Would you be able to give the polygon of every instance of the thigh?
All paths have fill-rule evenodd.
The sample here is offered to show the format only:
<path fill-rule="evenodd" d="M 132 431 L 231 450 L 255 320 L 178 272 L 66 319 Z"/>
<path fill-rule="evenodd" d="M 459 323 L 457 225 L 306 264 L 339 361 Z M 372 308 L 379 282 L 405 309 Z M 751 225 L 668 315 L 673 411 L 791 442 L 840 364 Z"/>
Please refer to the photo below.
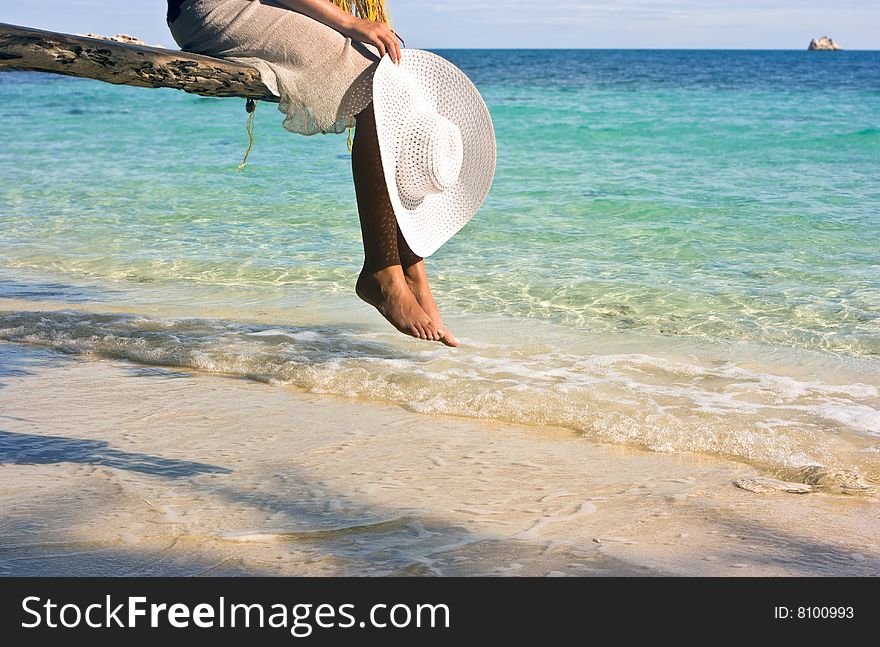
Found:
<path fill-rule="evenodd" d="M 171 25 L 172 34 L 180 47 L 187 51 L 219 57 L 253 57 L 279 63 L 304 64 L 317 63 L 321 57 L 349 46 L 347 39 L 335 30 L 305 15 L 286 8 L 272 0 L 194 0 L 183 5 L 180 17 Z"/>

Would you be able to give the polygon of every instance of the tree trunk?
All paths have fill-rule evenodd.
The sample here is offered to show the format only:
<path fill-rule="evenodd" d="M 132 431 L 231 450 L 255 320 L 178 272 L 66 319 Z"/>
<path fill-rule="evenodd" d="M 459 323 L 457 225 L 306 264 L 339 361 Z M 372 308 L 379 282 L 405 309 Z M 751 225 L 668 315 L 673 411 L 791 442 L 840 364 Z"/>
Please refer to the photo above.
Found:
<path fill-rule="evenodd" d="M 233 62 L 201 55 L 140 45 L 126 44 L 108 40 L 63 34 L 0 23 L 0 70 L 9 69 L 39 71 L 95 79 L 111 83 L 155 88 L 162 87 L 173 88 L 204 96 L 221 97 L 238 97 L 275 102 L 279 100 L 262 82 L 259 72 L 253 68 Z"/>

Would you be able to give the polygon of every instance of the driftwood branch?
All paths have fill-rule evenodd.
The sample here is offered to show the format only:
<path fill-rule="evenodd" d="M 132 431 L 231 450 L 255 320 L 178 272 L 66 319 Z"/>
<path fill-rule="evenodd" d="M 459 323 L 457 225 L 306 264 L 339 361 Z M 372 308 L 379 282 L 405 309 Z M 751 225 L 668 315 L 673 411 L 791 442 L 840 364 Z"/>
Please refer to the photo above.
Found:
<path fill-rule="evenodd" d="M 278 100 L 262 82 L 258 70 L 230 61 L 196 54 L 141 45 L 125 44 L 108 40 L 63 34 L 0 23 L 0 70 L 9 69 L 39 71 L 95 79 L 111 83 L 153 88 L 162 87 L 173 88 L 204 96 L 249 98 L 274 102 Z"/>

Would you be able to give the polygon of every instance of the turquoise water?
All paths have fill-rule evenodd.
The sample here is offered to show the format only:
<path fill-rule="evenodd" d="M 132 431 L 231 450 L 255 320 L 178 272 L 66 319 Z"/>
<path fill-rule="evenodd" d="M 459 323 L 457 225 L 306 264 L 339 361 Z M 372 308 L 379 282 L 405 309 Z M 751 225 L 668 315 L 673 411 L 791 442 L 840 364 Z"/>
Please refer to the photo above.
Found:
<path fill-rule="evenodd" d="M 362 260 L 345 137 L 297 137 L 280 129 L 281 115 L 268 103 L 257 109 L 257 143 L 245 171 L 235 171 L 246 146 L 244 103 L 30 73 L 0 73 L 0 297 L 0 337 L 43 343 L 71 350 L 240 374 L 320 392 L 384 399 L 419 411 L 562 425 L 597 438 L 667 450 L 717 453 L 784 471 L 816 464 L 877 475 L 880 424 L 880 52 L 440 51 L 470 74 L 491 107 L 500 156 L 493 190 L 478 216 L 429 261 L 444 316 L 467 345 L 454 352 L 398 338 L 351 293 Z M 67 314 L 39 313 L 46 300 L 70 305 Z"/>

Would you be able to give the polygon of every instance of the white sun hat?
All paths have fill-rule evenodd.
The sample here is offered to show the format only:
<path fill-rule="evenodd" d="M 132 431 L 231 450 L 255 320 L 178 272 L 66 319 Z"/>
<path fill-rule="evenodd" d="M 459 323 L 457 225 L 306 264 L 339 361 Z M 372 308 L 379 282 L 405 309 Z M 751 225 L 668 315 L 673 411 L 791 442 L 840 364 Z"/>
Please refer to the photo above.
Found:
<path fill-rule="evenodd" d="M 401 232 L 413 252 L 423 257 L 429 256 L 464 226 L 475 214 L 487 196 L 493 179 L 496 160 L 496 142 L 490 114 L 476 87 L 461 70 L 440 56 L 423 50 L 402 49 L 400 65 L 395 65 L 386 54 L 377 68 L 373 80 L 373 99 L 378 139 L 383 169 L 390 198 Z"/>

